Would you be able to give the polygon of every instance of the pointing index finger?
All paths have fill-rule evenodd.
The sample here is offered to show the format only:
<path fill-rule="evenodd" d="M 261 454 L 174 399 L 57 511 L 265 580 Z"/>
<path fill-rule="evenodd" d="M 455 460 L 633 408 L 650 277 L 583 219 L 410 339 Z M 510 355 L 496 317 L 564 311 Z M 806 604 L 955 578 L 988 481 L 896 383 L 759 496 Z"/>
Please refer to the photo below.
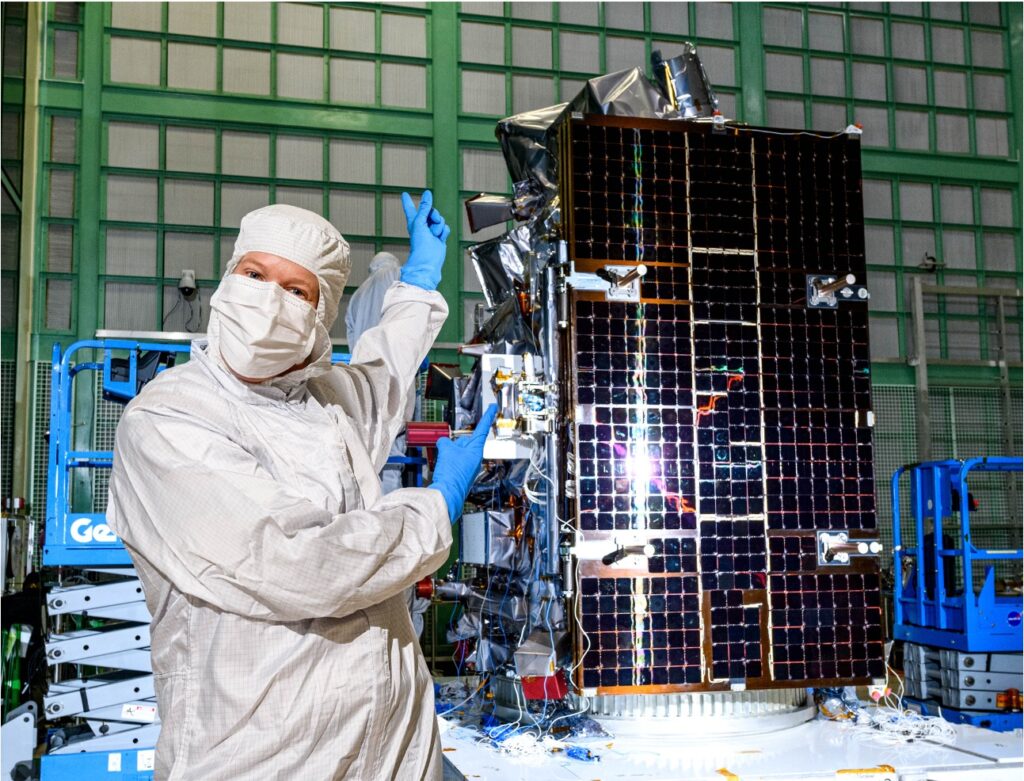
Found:
<path fill-rule="evenodd" d="M 497 415 L 498 409 L 497 404 L 491 404 L 483 413 L 475 429 L 473 436 L 474 440 L 481 440 L 486 439 Z"/>

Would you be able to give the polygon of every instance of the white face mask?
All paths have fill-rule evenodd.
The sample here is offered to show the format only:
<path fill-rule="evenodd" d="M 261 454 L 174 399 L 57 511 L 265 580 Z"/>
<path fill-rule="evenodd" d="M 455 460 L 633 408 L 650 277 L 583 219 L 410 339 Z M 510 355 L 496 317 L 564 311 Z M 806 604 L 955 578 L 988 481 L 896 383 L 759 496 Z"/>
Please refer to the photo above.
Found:
<path fill-rule="evenodd" d="M 219 315 L 219 346 L 221 355 L 230 368 L 243 377 L 263 380 L 279 375 L 307 358 L 311 352 L 315 341 L 316 310 L 308 303 L 288 292 L 275 283 L 256 280 L 237 274 L 231 274 L 223 279 L 210 301 L 210 307 Z"/>

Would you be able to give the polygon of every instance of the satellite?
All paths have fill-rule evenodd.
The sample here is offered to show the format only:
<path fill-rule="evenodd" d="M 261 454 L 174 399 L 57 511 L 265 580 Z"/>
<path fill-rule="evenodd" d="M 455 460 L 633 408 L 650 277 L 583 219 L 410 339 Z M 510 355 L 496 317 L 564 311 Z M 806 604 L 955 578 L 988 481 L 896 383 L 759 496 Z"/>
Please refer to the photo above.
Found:
<path fill-rule="evenodd" d="M 474 371 L 452 382 L 449 422 L 462 429 L 490 402 L 499 404 L 499 420 L 484 452 L 491 466 L 473 496 L 480 509 L 463 522 L 463 548 L 475 554 L 441 591 L 462 601 L 466 610 L 449 635 L 475 646 L 470 662 L 493 683 L 495 714 L 522 722 L 525 711 L 542 724 L 555 701 L 596 713 L 618 695 L 666 696 L 763 690 L 803 693 L 807 687 L 868 683 L 885 676 L 872 455 L 872 424 L 859 138 L 854 128 L 830 134 L 752 127 L 722 120 L 711 91 L 681 84 L 660 90 L 635 69 L 593 80 L 573 103 L 503 120 L 497 128 L 516 190 L 501 210 L 492 195 L 468 202 L 471 221 L 516 219 L 518 228 L 468 250 L 481 278 L 489 317 L 463 352 L 478 356 Z M 699 94 L 703 115 L 682 112 L 673 96 Z"/>

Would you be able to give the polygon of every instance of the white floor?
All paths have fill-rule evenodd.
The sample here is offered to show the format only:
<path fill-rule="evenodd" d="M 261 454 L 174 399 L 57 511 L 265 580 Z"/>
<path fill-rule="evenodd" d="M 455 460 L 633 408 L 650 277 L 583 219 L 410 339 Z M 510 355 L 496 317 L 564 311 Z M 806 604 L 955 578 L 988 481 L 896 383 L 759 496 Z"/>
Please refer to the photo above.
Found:
<path fill-rule="evenodd" d="M 477 741 L 480 733 L 439 718 L 445 763 L 445 780 L 479 779 L 499 781 L 614 781 L 620 779 L 660 779 L 676 781 L 780 781 L 784 779 L 807 781 L 1020 781 L 1024 778 L 1024 750 L 1022 733 L 997 733 L 968 726 L 957 726 L 957 743 L 949 746 L 918 742 L 889 747 L 854 734 L 837 723 L 816 720 L 790 729 L 759 736 L 716 741 L 703 740 L 688 742 L 684 734 L 670 744 L 663 740 L 614 738 L 595 741 L 572 740 L 573 744 L 587 746 L 601 760 L 588 762 L 569 758 L 562 754 L 546 754 L 539 757 L 512 757 Z"/>

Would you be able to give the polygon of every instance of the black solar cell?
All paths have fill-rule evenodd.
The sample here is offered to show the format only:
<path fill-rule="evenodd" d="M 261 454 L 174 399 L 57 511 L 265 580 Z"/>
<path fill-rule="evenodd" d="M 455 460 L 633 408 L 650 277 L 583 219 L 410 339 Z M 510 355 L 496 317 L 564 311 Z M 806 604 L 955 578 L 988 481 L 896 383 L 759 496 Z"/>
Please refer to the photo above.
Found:
<path fill-rule="evenodd" d="M 875 528 L 866 307 L 861 303 L 826 310 L 806 307 L 807 274 L 865 274 L 858 142 L 854 140 L 736 128 L 719 134 L 706 125 L 604 117 L 572 120 L 562 194 L 570 230 L 570 253 L 579 270 L 642 262 L 648 267 L 639 302 L 608 302 L 601 293 L 576 291 L 570 296 L 572 345 L 569 366 L 574 388 L 575 522 L 585 540 L 644 541 L 650 556 L 580 562 L 578 679 L 585 688 L 639 691 L 701 690 L 740 681 L 752 688 L 806 682 L 836 682 L 882 676 L 878 566 L 865 560 L 848 567 L 818 567 L 815 532 L 821 530 L 871 531 Z"/>

